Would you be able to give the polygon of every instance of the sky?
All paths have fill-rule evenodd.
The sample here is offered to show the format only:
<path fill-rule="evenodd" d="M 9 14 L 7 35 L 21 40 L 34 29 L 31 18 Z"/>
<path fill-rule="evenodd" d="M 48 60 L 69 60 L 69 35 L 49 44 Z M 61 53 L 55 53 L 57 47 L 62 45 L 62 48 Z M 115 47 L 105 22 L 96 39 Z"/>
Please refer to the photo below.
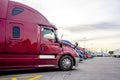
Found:
<path fill-rule="evenodd" d="M 78 42 L 79 44 L 79 46 L 87 48 L 93 51 L 106 51 L 113 50 L 119 48 L 120 48 L 120 9 L 119 11 L 120 5 L 120 0 L 12 0 L 15 1 L 20 2 L 30 6 L 31 7 L 37 10 L 41 13 L 53 24 L 58 28 L 59 36 L 63 35 L 62 39 L 65 39 L 70 41 L 73 43 Z"/>

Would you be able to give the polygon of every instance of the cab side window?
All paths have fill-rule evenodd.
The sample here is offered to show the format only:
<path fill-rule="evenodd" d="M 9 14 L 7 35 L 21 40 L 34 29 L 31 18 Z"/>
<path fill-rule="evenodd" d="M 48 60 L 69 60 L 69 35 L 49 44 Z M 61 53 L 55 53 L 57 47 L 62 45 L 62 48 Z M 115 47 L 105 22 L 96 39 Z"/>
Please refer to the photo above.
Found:
<path fill-rule="evenodd" d="M 44 28 L 43 27 L 42 33 L 43 37 L 47 39 L 54 40 L 55 40 L 55 35 L 53 30 L 52 29 Z"/>
<path fill-rule="evenodd" d="M 13 38 L 20 38 L 20 28 L 18 26 L 14 26 L 13 29 L 13 33 L 12 34 Z"/>

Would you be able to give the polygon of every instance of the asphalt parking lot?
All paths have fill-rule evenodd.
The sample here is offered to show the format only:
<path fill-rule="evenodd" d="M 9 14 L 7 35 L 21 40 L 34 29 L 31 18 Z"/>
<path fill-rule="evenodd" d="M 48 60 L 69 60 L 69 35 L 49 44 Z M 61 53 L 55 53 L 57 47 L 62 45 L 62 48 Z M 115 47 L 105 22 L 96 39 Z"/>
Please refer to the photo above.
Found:
<path fill-rule="evenodd" d="M 84 61 L 79 63 L 79 67 L 76 69 L 74 69 L 70 71 L 61 71 L 57 69 L 52 69 L 36 70 L 30 70 L 18 71 L 14 71 L 0 72 L 0 80 L 120 80 L 120 58 L 106 57 L 93 57 L 95 58 L 84 60 Z"/>

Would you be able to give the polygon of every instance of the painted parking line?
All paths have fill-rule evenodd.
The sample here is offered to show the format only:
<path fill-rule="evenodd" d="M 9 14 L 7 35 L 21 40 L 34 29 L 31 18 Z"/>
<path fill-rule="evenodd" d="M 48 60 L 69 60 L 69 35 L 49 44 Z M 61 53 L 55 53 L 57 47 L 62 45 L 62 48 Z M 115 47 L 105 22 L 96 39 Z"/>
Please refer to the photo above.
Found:
<path fill-rule="evenodd" d="M 38 79 L 42 77 L 42 75 L 36 75 L 34 76 L 18 76 L 10 78 L 0 78 L 0 80 L 17 80 L 20 79 L 18 80 L 22 79 L 33 80 L 34 80 Z"/>
<path fill-rule="evenodd" d="M 38 76 L 33 76 L 35 77 L 28 79 L 31 80 L 35 80 L 42 77 L 42 75 L 36 75 Z"/>
<path fill-rule="evenodd" d="M 12 80 L 17 80 L 17 78 L 13 77 Z"/>

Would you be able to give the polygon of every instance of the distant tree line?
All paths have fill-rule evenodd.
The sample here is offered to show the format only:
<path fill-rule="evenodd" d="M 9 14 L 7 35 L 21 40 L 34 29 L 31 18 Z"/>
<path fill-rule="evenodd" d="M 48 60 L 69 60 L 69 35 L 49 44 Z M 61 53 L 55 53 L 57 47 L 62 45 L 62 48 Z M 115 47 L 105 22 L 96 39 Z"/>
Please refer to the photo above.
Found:
<path fill-rule="evenodd" d="M 114 51 L 109 51 L 109 54 L 113 54 Z"/>

